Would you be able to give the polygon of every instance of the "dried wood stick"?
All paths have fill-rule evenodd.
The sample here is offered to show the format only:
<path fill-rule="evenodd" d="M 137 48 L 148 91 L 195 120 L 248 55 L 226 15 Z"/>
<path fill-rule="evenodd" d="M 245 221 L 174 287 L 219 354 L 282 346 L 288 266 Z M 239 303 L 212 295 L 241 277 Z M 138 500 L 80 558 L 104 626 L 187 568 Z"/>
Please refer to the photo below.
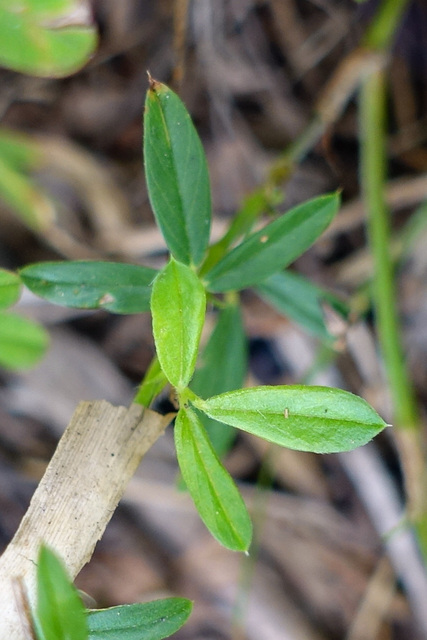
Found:
<path fill-rule="evenodd" d="M 26 640 L 20 614 L 20 606 L 16 598 L 13 584 L 18 580 L 26 591 L 30 604 L 35 604 L 35 574 L 39 545 L 43 541 L 57 552 L 63 559 L 70 575 L 73 579 L 89 560 L 97 542 L 101 537 L 128 483 L 143 456 L 164 431 L 172 416 L 162 416 L 135 404 L 129 408 L 112 406 L 106 400 L 79 404 L 35 493 L 17 532 L 0 560 L 0 640 Z"/>

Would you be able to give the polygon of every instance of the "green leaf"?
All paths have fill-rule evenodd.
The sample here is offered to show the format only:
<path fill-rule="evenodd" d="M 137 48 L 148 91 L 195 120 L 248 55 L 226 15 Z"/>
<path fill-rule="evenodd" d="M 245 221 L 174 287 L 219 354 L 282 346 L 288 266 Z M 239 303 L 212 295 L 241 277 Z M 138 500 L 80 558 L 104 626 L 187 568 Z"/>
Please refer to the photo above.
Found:
<path fill-rule="evenodd" d="M 231 477 L 219 460 L 196 413 L 189 408 L 180 409 L 176 419 L 174 432 L 177 456 L 183 478 L 192 497 L 201 518 L 211 533 L 221 544 L 230 549 L 240 551 L 246 551 L 250 545 L 252 534 L 252 525 L 244 503 L 238 490 Z"/>
<path fill-rule="evenodd" d="M 301 275 L 288 271 L 274 274 L 256 288 L 257 292 L 276 309 L 294 321 L 313 335 L 327 342 L 332 342 L 335 338 L 329 333 L 325 323 L 324 315 L 320 302 L 326 301 L 341 313 L 344 311 L 344 305 L 332 294 L 314 285 Z"/>
<path fill-rule="evenodd" d="M 64 567 L 61 562 L 53 552 L 43 545 L 40 550 L 37 566 L 37 586 L 36 627 L 40 636 L 44 640 L 88 640 L 88 631 L 85 609 L 77 591 L 70 580 Z"/>
<path fill-rule="evenodd" d="M 209 178 L 205 155 L 200 140 L 184 105 L 176 94 L 166 86 L 150 78 L 150 87 L 147 93 L 145 108 L 144 133 L 144 155 L 146 178 L 151 205 L 155 216 L 170 251 L 177 260 L 187 265 L 191 264 L 198 265 L 203 258 L 209 241 L 211 216 L 211 202 Z"/>
<path fill-rule="evenodd" d="M 267 212 L 271 214 L 275 212 L 275 208 L 283 201 L 283 193 L 277 189 L 261 187 L 253 192 L 245 198 L 240 209 L 233 218 L 224 236 L 214 244 L 209 247 L 208 253 L 199 273 L 201 277 L 210 271 L 213 267 L 226 253 L 231 245 L 238 239 L 249 234 L 254 224 L 259 217 Z"/>
<path fill-rule="evenodd" d="M 140 404 L 145 407 L 148 408 L 156 397 L 168 383 L 168 381 L 160 366 L 159 360 L 155 357 L 152 361 L 147 371 L 135 397 L 133 402 Z"/>
<path fill-rule="evenodd" d="M 157 354 L 162 369 L 171 384 L 180 390 L 187 386 L 194 372 L 201 332 L 204 322 L 206 303 L 206 298 L 204 289 L 196 274 L 187 266 L 172 259 L 154 281 L 151 300 L 151 307 L 153 322 L 153 333 L 155 341 Z"/>
<path fill-rule="evenodd" d="M 206 398 L 227 391 L 240 388 L 243 384 L 247 369 L 247 343 L 242 321 L 240 309 L 236 303 L 228 306 L 220 312 L 217 323 L 201 356 L 201 368 L 196 369 L 191 385 L 192 390 L 199 396 Z M 224 455 L 229 449 L 235 437 L 235 430 L 217 422 L 202 413 L 201 419 L 207 431 L 215 450 L 219 456 Z"/>
<path fill-rule="evenodd" d="M 158 272 L 156 270 L 141 266 L 122 263 L 87 261 L 66 261 L 62 262 L 43 262 L 27 266 L 19 271 L 23 282 L 33 293 L 53 303 L 68 307 L 88 309 L 105 309 L 112 312 L 127 314 L 137 313 L 148 311 L 151 292 L 150 286 Z"/>
<path fill-rule="evenodd" d="M 330 223 L 338 210 L 340 199 L 338 194 L 332 194 L 313 199 L 298 206 L 267 225 L 259 231 L 253 234 L 236 247 L 214 266 L 205 276 L 209 290 L 213 292 L 221 292 L 241 289 L 259 284 L 275 272 L 280 271 L 291 263 L 312 245 Z"/>
<path fill-rule="evenodd" d="M 183 598 L 170 598 L 156 601 L 138 604 L 119 606 L 101 610 L 93 610 L 88 612 L 89 640 L 161 640 L 168 637 L 181 628 L 188 618 L 192 609 L 192 602 Z"/>
<path fill-rule="evenodd" d="M 0 0 L 0 64 L 20 72 L 35 75 L 61 77 L 75 72 L 87 62 L 96 47 L 97 37 L 90 13 L 90 6 L 87 1 L 75 0 Z"/>
<path fill-rule="evenodd" d="M 35 365 L 44 354 L 48 345 L 48 335 L 44 329 L 39 325 L 16 314 L 7 312 L 0 312 L 0 366 L 9 369 L 16 370 L 29 368 Z"/>
<path fill-rule="evenodd" d="M 4 309 L 9 307 L 16 303 L 19 297 L 21 288 L 21 282 L 19 276 L 14 273 L 4 269 L 0 269 L 0 309 Z"/>
<path fill-rule="evenodd" d="M 217 420 L 236 427 L 272 442 L 292 449 L 322 453 L 329 453 L 347 451 L 367 443 L 387 425 L 369 404 L 361 398 L 345 391 L 326 387 L 306 386 L 265 386 L 243 389 L 222 394 L 206 400 L 196 399 L 193 403 L 198 409 Z"/>

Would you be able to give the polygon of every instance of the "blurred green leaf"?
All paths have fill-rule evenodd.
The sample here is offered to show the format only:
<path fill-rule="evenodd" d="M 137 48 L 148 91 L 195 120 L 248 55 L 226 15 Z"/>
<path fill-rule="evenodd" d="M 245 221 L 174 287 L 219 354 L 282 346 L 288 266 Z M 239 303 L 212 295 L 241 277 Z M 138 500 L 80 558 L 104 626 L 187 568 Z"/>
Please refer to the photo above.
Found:
<path fill-rule="evenodd" d="M 48 336 L 45 330 L 41 326 L 14 313 L 6 312 L 0 312 L 0 366 L 9 369 L 14 370 L 30 368 L 36 364 L 44 354 L 48 345 Z"/>
<path fill-rule="evenodd" d="M 0 269 L 0 309 L 4 309 L 9 307 L 16 303 L 19 298 L 21 287 L 21 281 L 18 275 L 10 271 L 4 269 Z"/>
<path fill-rule="evenodd" d="M 335 339 L 328 331 L 320 302 L 326 301 L 341 314 L 344 310 L 344 304 L 328 292 L 313 284 L 303 276 L 289 271 L 285 271 L 271 276 L 256 288 L 257 293 L 279 311 L 308 331 L 313 335 L 326 342 L 331 342 Z"/>
<path fill-rule="evenodd" d="M 0 0 L 0 64 L 19 72 L 40 76 L 62 77 L 75 72 L 86 63 L 94 51 L 97 43 L 97 36 L 90 13 L 90 4 L 85 0 Z"/>
<path fill-rule="evenodd" d="M 188 618 L 192 609 L 192 602 L 183 598 L 170 598 L 151 602 L 120 606 L 99 610 L 88 611 L 89 640 L 161 640 L 168 637 L 181 628 Z"/>
<path fill-rule="evenodd" d="M 233 391 L 204 400 L 197 398 L 193 403 L 198 409 L 217 420 L 236 427 L 272 442 L 292 449 L 322 453 L 329 453 L 347 451 L 367 443 L 387 425 L 369 404 L 361 398 L 343 390 L 325 387 L 307 386 L 264 386 Z"/>
<path fill-rule="evenodd" d="M 216 325 L 201 356 L 201 367 L 196 370 L 191 385 L 192 390 L 198 395 L 205 398 L 235 389 L 240 388 L 243 384 L 247 370 L 247 343 L 242 320 L 240 308 L 237 304 L 232 304 L 223 309 L 219 314 Z M 220 457 L 228 451 L 235 437 L 236 430 L 219 423 L 202 413 L 201 418 L 216 452 Z"/>
<path fill-rule="evenodd" d="M 165 85 L 150 79 L 150 87 L 147 93 L 145 108 L 144 133 L 144 155 L 146 178 L 152 209 L 170 252 L 181 263 L 198 265 L 203 258 L 209 241 L 211 214 L 211 202 L 209 176 L 204 151 L 189 114 L 178 96 Z"/>
<path fill-rule="evenodd" d="M 201 332 L 204 322 L 206 306 L 206 298 L 204 289 L 196 274 L 187 266 L 172 259 L 154 281 L 151 300 L 151 307 L 153 323 L 153 332 L 157 354 L 162 369 L 171 384 L 181 390 L 187 386 L 194 372 Z"/>
<path fill-rule="evenodd" d="M 23 134 L 3 129 L 0 133 L 0 196 L 7 205 L 32 229 L 41 230 L 51 223 L 54 216 L 54 207 L 52 202 L 42 189 L 36 185 L 30 173 L 40 167 L 43 162 L 43 154 L 35 142 Z"/>
<path fill-rule="evenodd" d="M 33 293 L 53 303 L 67 307 L 89 309 L 103 309 L 116 313 L 129 314 L 145 312 L 149 310 L 151 290 L 150 286 L 158 272 L 156 270 L 141 266 L 122 263 L 87 261 L 66 261 L 62 262 L 43 262 L 30 265 L 20 270 L 20 274 L 23 282 Z"/>
<path fill-rule="evenodd" d="M 183 478 L 192 497 L 201 518 L 211 533 L 221 544 L 230 549 L 240 551 L 246 551 L 250 545 L 252 534 L 252 525 L 244 503 L 238 490 L 231 477 L 220 462 L 198 417 L 193 410 L 184 408 L 179 411 L 175 423 L 174 433 L 178 461 Z"/>
<path fill-rule="evenodd" d="M 35 168 L 42 160 L 42 153 L 38 147 L 31 138 L 20 132 L 8 129 L 0 128 L 0 157 L 4 160 L 14 169 L 20 171 Z"/>
<path fill-rule="evenodd" d="M 37 604 L 35 614 L 36 628 L 41 640 L 88 640 L 88 631 L 85 608 L 76 589 L 70 580 L 62 563 L 51 550 L 42 545 L 39 555 L 37 566 Z"/>
<path fill-rule="evenodd" d="M 232 290 L 238 290 L 259 284 L 275 272 L 280 271 L 287 266 L 309 248 L 327 227 L 338 211 L 340 199 L 338 193 L 319 197 L 301 204 L 267 225 L 259 231 L 253 234 L 227 254 L 204 276 L 209 290 L 213 292 L 222 292 Z"/>

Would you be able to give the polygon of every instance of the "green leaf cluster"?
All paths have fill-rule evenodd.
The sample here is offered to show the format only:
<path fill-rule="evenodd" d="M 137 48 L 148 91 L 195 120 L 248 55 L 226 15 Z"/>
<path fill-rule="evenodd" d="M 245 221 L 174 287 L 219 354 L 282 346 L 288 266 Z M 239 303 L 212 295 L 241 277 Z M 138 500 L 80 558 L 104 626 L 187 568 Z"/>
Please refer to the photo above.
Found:
<path fill-rule="evenodd" d="M 325 301 L 339 311 L 344 311 L 340 301 L 286 268 L 315 242 L 338 212 L 340 198 L 337 193 L 320 196 L 282 213 L 276 211 L 277 197 L 268 198 L 258 192 L 248 199 L 222 239 L 210 247 L 211 201 L 207 163 L 198 135 L 183 102 L 167 87 L 151 78 L 145 104 L 144 161 L 150 201 L 170 254 L 167 264 L 158 272 L 143 266 L 101 262 L 42 263 L 25 267 L 19 273 L 25 285 L 35 293 L 55 303 L 84 308 L 102 308 L 119 314 L 151 310 L 156 357 L 137 393 L 136 401 L 148 406 L 168 382 L 174 388 L 178 407 L 175 429 L 177 457 L 183 478 L 202 519 L 215 538 L 230 549 L 246 551 L 251 543 L 251 522 L 240 493 L 218 456 L 227 450 L 237 428 L 279 445 L 305 451 L 328 453 L 348 450 L 366 443 L 385 427 L 385 423 L 365 401 L 345 391 L 320 387 L 284 386 L 243 389 L 247 358 L 246 340 L 239 305 L 239 292 L 253 286 L 258 294 L 328 344 L 332 341 L 324 321 L 321 303 Z M 218 309 L 216 324 L 204 349 L 199 349 L 207 306 Z M 260 228 L 253 228 L 266 211 L 274 217 Z"/>
<path fill-rule="evenodd" d="M 18 368 L 32 366 L 46 349 L 47 335 L 41 327 L 7 310 L 18 300 L 22 281 L 32 292 L 56 304 L 85 309 L 100 309 L 127 314 L 151 311 L 156 354 L 135 399 L 148 407 L 168 382 L 175 388 L 178 406 L 175 428 L 176 452 L 182 475 L 201 517 L 215 538 L 230 549 L 246 551 L 251 543 L 252 525 L 241 495 L 218 456 L 227 450 L 237 428 L 282 446 L 321 453 L 343 451 L 365 444 L 387 425 L 364 400 L 342 390 L 298 385 L 242 389 L 246 369 L 247 347 L 239 305 L 239 291 L 252 286 L 261 297 L 326 343 L 332 340 L 324 321 L 321 302 L 325 300 L 340 312 L 347 313 L 340 301 L 286 268 L 315 242 L 333 219 L 339 207 L 338 193 L 320 196 L 282 213 L 276 210 L 281 198 L 260 189 L 248 198 L 223 237 L 211 247 L 209 241 L 212 214 L 208 168 L 203 148 L 188 112 L 178 96 L 166 86 L 150 77 L 145 105 L 144 162 L 150 203 L 171 257 L 161 272 L 141 265 L 89 261 L 51 262 L 29 265 L 16 274 L 0 269 L 0 366 Z M 87 612 L 60 561 L 48 548 L 42 546 L 37 567 L 38 602 L 32 620 L 37 640 L 161 640 L 178 630 L 191 612 L 191 602 L 178 598 Z M 61 77 L 77 70 L 87 62 L 95 49 L 97 37 L 86 0 L 0 0 L 0 63 L 16 71 L 48 77 Z M 40 232 L 52 217 L 52 204 L 30 175 L 41 163 L 40 151 L 28 139 L 13 132 L 0 131 L 0 196 L 33 229 Z M 205 347 L 199 354 L 207 304 L 218 308 L 217 322 Z M 265 212 L 274 217 L 260 228 L 253 229 Z"/>

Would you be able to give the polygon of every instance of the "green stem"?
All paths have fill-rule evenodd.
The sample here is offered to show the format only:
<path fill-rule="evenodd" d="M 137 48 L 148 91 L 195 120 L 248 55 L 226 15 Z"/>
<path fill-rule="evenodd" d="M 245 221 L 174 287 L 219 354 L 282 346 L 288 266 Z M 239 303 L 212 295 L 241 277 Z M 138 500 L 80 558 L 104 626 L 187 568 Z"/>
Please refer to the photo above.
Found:
<path fill-rule="evenodd" d="M 383 0 L 370 26 L 366 32 L 363 41 L 363 45 L 370 49 L 377 49 L 385 51 L 390 48 L 393 39 L 395 35 L 396 29 L 399 25 L 404 12 L 409 3 L 409 0 Z"/>
<path fill-rule="evenodd" d="M 361 181 L 364 194 L 368 218 L 367 222 L 369 239 L 374 262 L 374 275 L 373 286 L 374 304 L 379 337 L 393 400 L 397 425 L 401 427 L 415 427 L 418 422 L 414 393 L 406 371 L 401 343 L 396 305 L 396 296 L 392 261 L 390 253 L 390 232 L 389 217 L 384 195 L 384 185 L 386 178 L 386 96 L 384 72 L 380 70 L 371 74 L 363 83 L 360 93 L 361 171 Z"/>

